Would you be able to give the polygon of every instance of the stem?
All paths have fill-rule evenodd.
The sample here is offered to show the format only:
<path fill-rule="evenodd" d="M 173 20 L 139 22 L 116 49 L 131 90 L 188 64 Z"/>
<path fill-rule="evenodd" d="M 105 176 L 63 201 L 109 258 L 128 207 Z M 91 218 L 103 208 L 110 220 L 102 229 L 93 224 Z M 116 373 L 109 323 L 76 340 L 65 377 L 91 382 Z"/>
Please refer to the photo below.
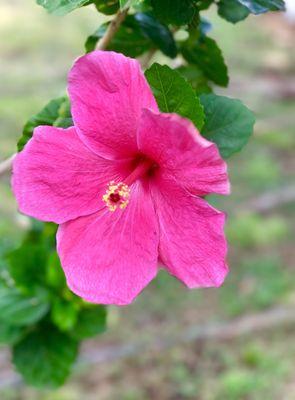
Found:
<path fill-rule="evenodd" d="M 17 154 L 13 154 L 11 157 L 5 160 L 0 163 L 0 176 L 4 175 L 7 172 L 11 170 L 13 161 L 16 155 Z"/>
<path fill-rule="evenodd" d="M 110 23 L 104 35 L 97 44 L 96 49 L 97 50 L 102 50 L 106 49 L 106 48 L 115 34 L 126 17 L 128 13 L 128 8 L 122 11 L 119 9 L 115 17 Z"/>
<path fill-rule="evenodd" d="M 148 68 L 153 57 L 157 51 L 157 49 L 153 48 L 151 49 L 150 49 L 148 53 L 146 55 L 141 62 L 141 65 L 142 69 L 146 69 Z"/>

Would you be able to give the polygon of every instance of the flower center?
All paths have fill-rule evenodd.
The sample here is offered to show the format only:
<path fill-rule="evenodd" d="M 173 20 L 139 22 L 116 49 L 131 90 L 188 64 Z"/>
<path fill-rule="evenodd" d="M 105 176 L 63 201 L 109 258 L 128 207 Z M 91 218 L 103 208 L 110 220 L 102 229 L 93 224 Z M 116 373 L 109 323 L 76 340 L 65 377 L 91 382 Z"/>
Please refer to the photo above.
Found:
<path fill-rule="evenodd" d="M 132 172 L 124 179 L 124 182 L 118 182 L 112 181 L 108 184 L 106 192 L 102 198 L 106 204 L 110 211 L 114 211 L 118 208 L 125 209 L 129 202 L 130 192 L 130 187 L 135 181 L 152 172 L 157 165 L 151 160 L 146 158 L 141 158 L 138 160 L 136 160 L 136 166 Z"/>

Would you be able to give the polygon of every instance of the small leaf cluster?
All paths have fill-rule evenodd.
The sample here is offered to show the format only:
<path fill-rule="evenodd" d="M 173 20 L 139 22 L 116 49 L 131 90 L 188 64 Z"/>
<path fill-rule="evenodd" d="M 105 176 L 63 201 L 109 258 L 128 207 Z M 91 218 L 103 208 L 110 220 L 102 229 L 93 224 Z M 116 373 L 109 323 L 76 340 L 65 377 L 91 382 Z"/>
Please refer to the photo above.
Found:
<path fill-rule="evenodd" d="M 106 310 L 104 306 L 96 306 L 85 302 L 70 291 L 67 287 L 64 275 L 55 248 L 55 241 L 56 225 L 49 223 L 43 223 L 32 220 L 32 227 L 26 235 L 20 247 L 8 253 L 0 271 L 0 344 L 9 344 L 12 348 L 12 359 L 16 369 L 20 372 L 27 383 L 39 387 L 48 387 L 53 388 L 62 385 L 68 376 L 77 357 L 79 345 L 81 340 L 92 337 L 105 331 L 106 327 Z"/>
<path fill-rule="evenodd" d="M 211 23 L 203 18 L 202 12 L 215 4 L 219 16 L 231 23 L 241 22 L 251 14 L 259 14 L 269 11 L 282 11 L 285 6 L 283 0 L 35 0 L 50 13 L 61 16 L 85 6 L 112 19 L 121 10 L 128 10 L 128 14 L 106 48 L 133 57 L 147 58 L 157 51 L 162 53 L 170 63 L 170 58 L 177 67 L 173 69 L 169 66 L 155 63 L 145 71 L 145 75 L 157 101 L 160 111 L 167 113 L 176 113 L 191 120 L 203 136 L 217 145 L 222 157 L 226 158 L 241 150 L 251 135 L 255 121 L 253 113 L 238 100 L 214 94 L 215 85 L 225 87 L 229 84 L 229 72 L 219 44 L 210 35 Z M 13 363 L 28 384 L 40 387 L 57 387 L 65 381 L 77 356 L 80 341 L 101 333 L 106 329 L 106 307 L 88 304 L 73 294 L 67 287 L 55 248 L 56 225 L 32 221 L 32 226 L 19 248 L 11 251 L 0 267 L 0 342 L 12 346 Z M 50 125 L 64 128 L 73 125 L 68 97 L 64 96 L 52 100 L 26 123 L 17 147 L 20 152 L 32 136 L 35 126 Z M 85 40 L 85 52 L 93 51 L 106 32 L 110 22 L 104 22 Z"/>

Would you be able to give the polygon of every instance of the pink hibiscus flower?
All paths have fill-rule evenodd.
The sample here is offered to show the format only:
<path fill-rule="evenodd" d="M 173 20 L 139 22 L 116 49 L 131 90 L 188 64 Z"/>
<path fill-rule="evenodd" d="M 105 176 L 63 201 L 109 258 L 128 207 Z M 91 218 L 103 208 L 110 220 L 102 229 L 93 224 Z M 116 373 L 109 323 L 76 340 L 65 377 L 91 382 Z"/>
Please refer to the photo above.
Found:
<path fill-rule="evenodd" d="M 171 273 L 191 288 L 217 286 L 221 285 L 227 273 L 227 268 L 225 260 L 227 248 L 223 230 L 225 216 L 206 202 L 202 197 L 210 193 L 229 194 L 229 183 L 225 163 L 221 158 L 216 145 L 203 138 L 190 121 L 175 114 L 160 113 L 155 100 L 137 61 L 113 52 L 94 51 L 78 59 L 69 74 L 69 93 L 74 126 L 67 129 L 39 125 L 35 130 L 32 138 L 15 159 L 13 171 L 13 188 L 21 212 L 44 221 L 52 221 L 60 225 L 57 234 L 57 249 L 69 286 L 73 292 L 90 302 L 123 305 L 130 303 L 157 274 L 159 261 Z"/>

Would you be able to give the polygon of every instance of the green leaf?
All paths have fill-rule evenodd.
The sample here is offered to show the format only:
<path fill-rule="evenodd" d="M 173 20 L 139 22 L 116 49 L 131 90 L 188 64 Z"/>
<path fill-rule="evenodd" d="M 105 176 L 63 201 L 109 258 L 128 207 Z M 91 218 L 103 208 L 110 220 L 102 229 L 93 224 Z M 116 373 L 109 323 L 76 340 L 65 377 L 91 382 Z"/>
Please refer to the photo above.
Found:
<path fill-rule="evenodd" d="M 41 125 L 48 125 L 52 126 L 57 122 L 58 126 L 67 127 L 72 125 L 72 120 L 65 114 L 65 110 L 68 106 L 68 100 L 66 96 L 51 100 L 40 112 L 39 111 L 36 115 L 32 116 L 24 126 L 22 135 L 17 144 L 18 151 L 21 151 L 25 145 L 32 136 L 34 128 Z"/>
<path fill-rule="evenodd" d="M 202 130 L 202 135 L 207 138 L 207 139 L 216 143 L 223 158 L 226 158 L 241 150 L 244 145 L 248 142 L 249 138 L 253 131 L 255 120 L 254 114 L 239 100 L 229 98 L 222 96 L 218 96 L 214 94 L 206 94 L 199 97 L 204 108 L 205 114 L 205 123 Z"/>
<path fill-rule="evenodd" d="M 177 54 L 177 50 L 174 38 L 168 27 L 162 24 L 150 14 L 146 13 L 136 13 L 135 18 L 139 25 L 143 34 L 148 38 L 166 55 L 172 58 L 175 58 Z"/>
<path fill-rule="evenodd" d="M 44 7 L 48 12 L 57 15 L 64 15 L 70 12 L 87 4 L 89 4 L 89 0 L 36 0 L 38 5 L 40 5 Z"/>
<path fill-rule="evenodd" d="M 107 49 L 122 53 L 127 56 L 135 58 L 139 56 L 154 46 L 158 47 L 163 53 L 172 58 L 177 55 L 177 48 L 173 36 L 167 27 L 158 22 L 155 18 L 148 14 L 142 13 L 137 13 L 134 15 L 128 15 L 111 41 L 107 48 Z M 108 26 L 108 22 L 99 27 L 97 31 L 93 35 L 89 36 L 85 44 L 86 53 L 94 50 L 99 39 L 101 39 L 105 33 Z"/>
<path fill-rule="evenodd" d="M 194 0 L 194 2 L 198 10 L 205 10 L 209 8 L 210 6 L 214 1 L 215 0 Z"/>
<path fill-rule="evenodd" d="M 194 4 L 192 0 L 150 0 L 155 14 L 158 19 L 166 24 L 183 25 L 190 23 L 194 16 L 196 11 Z"/>
<path fill-rule="evenodd" d="M 0 322 L 0 345 L 2 344 L 11 345 L 17 343 L 24 334 L 24 329 L 21 327 L 9 325 L 5 324 L 7 323 Z"/>
<path fill-rule="evenodd" d="M 63 384 L 68 376 L 71 370 L 73 364 L 76 359 L 78 351 L 78 342 L 65 334 L 60 332 L 53 325 L 44 325 L 30 333 L 22 340 L 13 347 L 13 362 L 16 368 L 22 375 L 24 379 L 27 383 L 36 387 L 45 387 L 54 388 Z"/>
<path fill-rule="evenodd" d="M 29 296 L 21 292 L 15 288 L 10 288 L 0 287 L 0 321 L 17 326 L 24 326 L 32 324 L 40 320 L 47 312 L 49 308 L 48 297 L 47 292 L 42 290 L 36 291 L 35 296 Z"/>
<path fill-rule="evenodd" d="M 228 21 L 232 23 L 236 23 L 241 21 L 248 17 L 250 13 L 249 9 L 243 5 L 237 0 L 220 0 L 218 4 L 218 14 L 223 18 Z"/>
<path fill-rule="evenodd" d="M 270 11 L 284 11 L 285 9 L 285 2 L 282 0 L 238 0 L 240 4 L 241 4 L 248 8 L 249 11 L 254 14 L 259 14 L 264 13 Z"/>
<path fill-rule="evenodd" d="M 47 252 L 44 246 L 33 243 L 23 243 L 20 248 L 13 251 L 8 254 L 9 271 L 12 278 L 13 278 L 17 285 L 24 286 L 28 288 L 40 283 L 44 282 L 44 276 L 46 271 L 47 257 Z"/>
<path fill-rule="evenodd" d="M 212 89 L 209 84 L 207 79 L 197 66 L 191 64 L 189 65 L 183 65 L 176 70 L 180 72 L 180 73 L 191 85 L 196 92 L 196 93 L 199 97 L 200 94 L 207 93 L 211 93 Z"/>
<path fill-rule="evenodd" d="M 122 53 L 127 56 L 135 58 L 139 56 L 145 52 L 150 48 L 152 44 L 150 40 L 144 36 L 140 27 L 134 16 L 128 15 L 127 17 L 111 41 L 107 49 Z M 101 25 L 98 29 L 93 35 L 89 36 L 85 44 L 86 53 L 87 52 L 93 51 L 99 39 L 105 34 L 108 24 Z"/>
<path fill-rule="evenodd" d="M 98 11 L 106 15 L 110 15 L 114 14 L 118 11 L 119 7 L 119 3 L 118 0 L 94 0 L 93 2 L 96 7 Z"/>
<path fill-rule="evenodd" d="M 189 63 L 197 65 L 206 77 L 210 80 L 218 85 L 226 87 L 229 81 L 228 72 L 224 60 L 222 53 L 218 46 L 214 40 L 206 36 L 201 38 L 193 44 L 189 41 L 185 42 L 182 47 L 182 53 L 184 57 Z"/>
<path fill-rule="evenodd" d="M 54 324 L 62 331 L 68 331 L 73 328 L 77 321 L 78 313 L 78 309 L 77 305 L 73 302 L 68 302 L 58 298 L 56 298 L 52 306 L 51 313 L 51 319 Z"/>
<path fill-rule="evenodd" d="M 78 316 L 77 322 L 73 329 L 71 334 L 75 338 L 79 340 L 95 336 L 95 335 L 103 333 L 106 329 L 106 319 L 107 315 L 106 308 L 100 305 L 81 309 Z"/>
<path fill-rule="evenodd" d="M 70 109 L 70 105 L 69 98 L 65 97 L 58 110 L 58 114 L 56 119 L 53 124 L 53 126 L 64 128 L 68 127 L 73 126 L 73 123 Z"/>
<path fill-rule="evenodd" d="M 49 256 L 47 267 L 46 275 L 45 279 L 47 284 L 52 288 L 59 290 L 63 289 L 66 285 L 66 281 L 64 273 L 61 266 L 59 258 L 55 250 Z"/>
<path fill-rule="evenodd" d="M 160 65 L 155 63 L 144 73 L 152 89 L 157 101 L 159 107 L 162 112 L 171 113 L 177 113 L 182 116 L 190 119 L 200 130 L 203 125 L 204 119 L 204 112 L 199 100 L 189 83 L 176 71 L 165 65 Z"/>
<path fill-rule="evenodd" d="M 119 0 L 120 2 L 120 7 L 122 10 L 127 8 L 128 7 L 135 6 L 141 2 L 143 0 Z"/>

